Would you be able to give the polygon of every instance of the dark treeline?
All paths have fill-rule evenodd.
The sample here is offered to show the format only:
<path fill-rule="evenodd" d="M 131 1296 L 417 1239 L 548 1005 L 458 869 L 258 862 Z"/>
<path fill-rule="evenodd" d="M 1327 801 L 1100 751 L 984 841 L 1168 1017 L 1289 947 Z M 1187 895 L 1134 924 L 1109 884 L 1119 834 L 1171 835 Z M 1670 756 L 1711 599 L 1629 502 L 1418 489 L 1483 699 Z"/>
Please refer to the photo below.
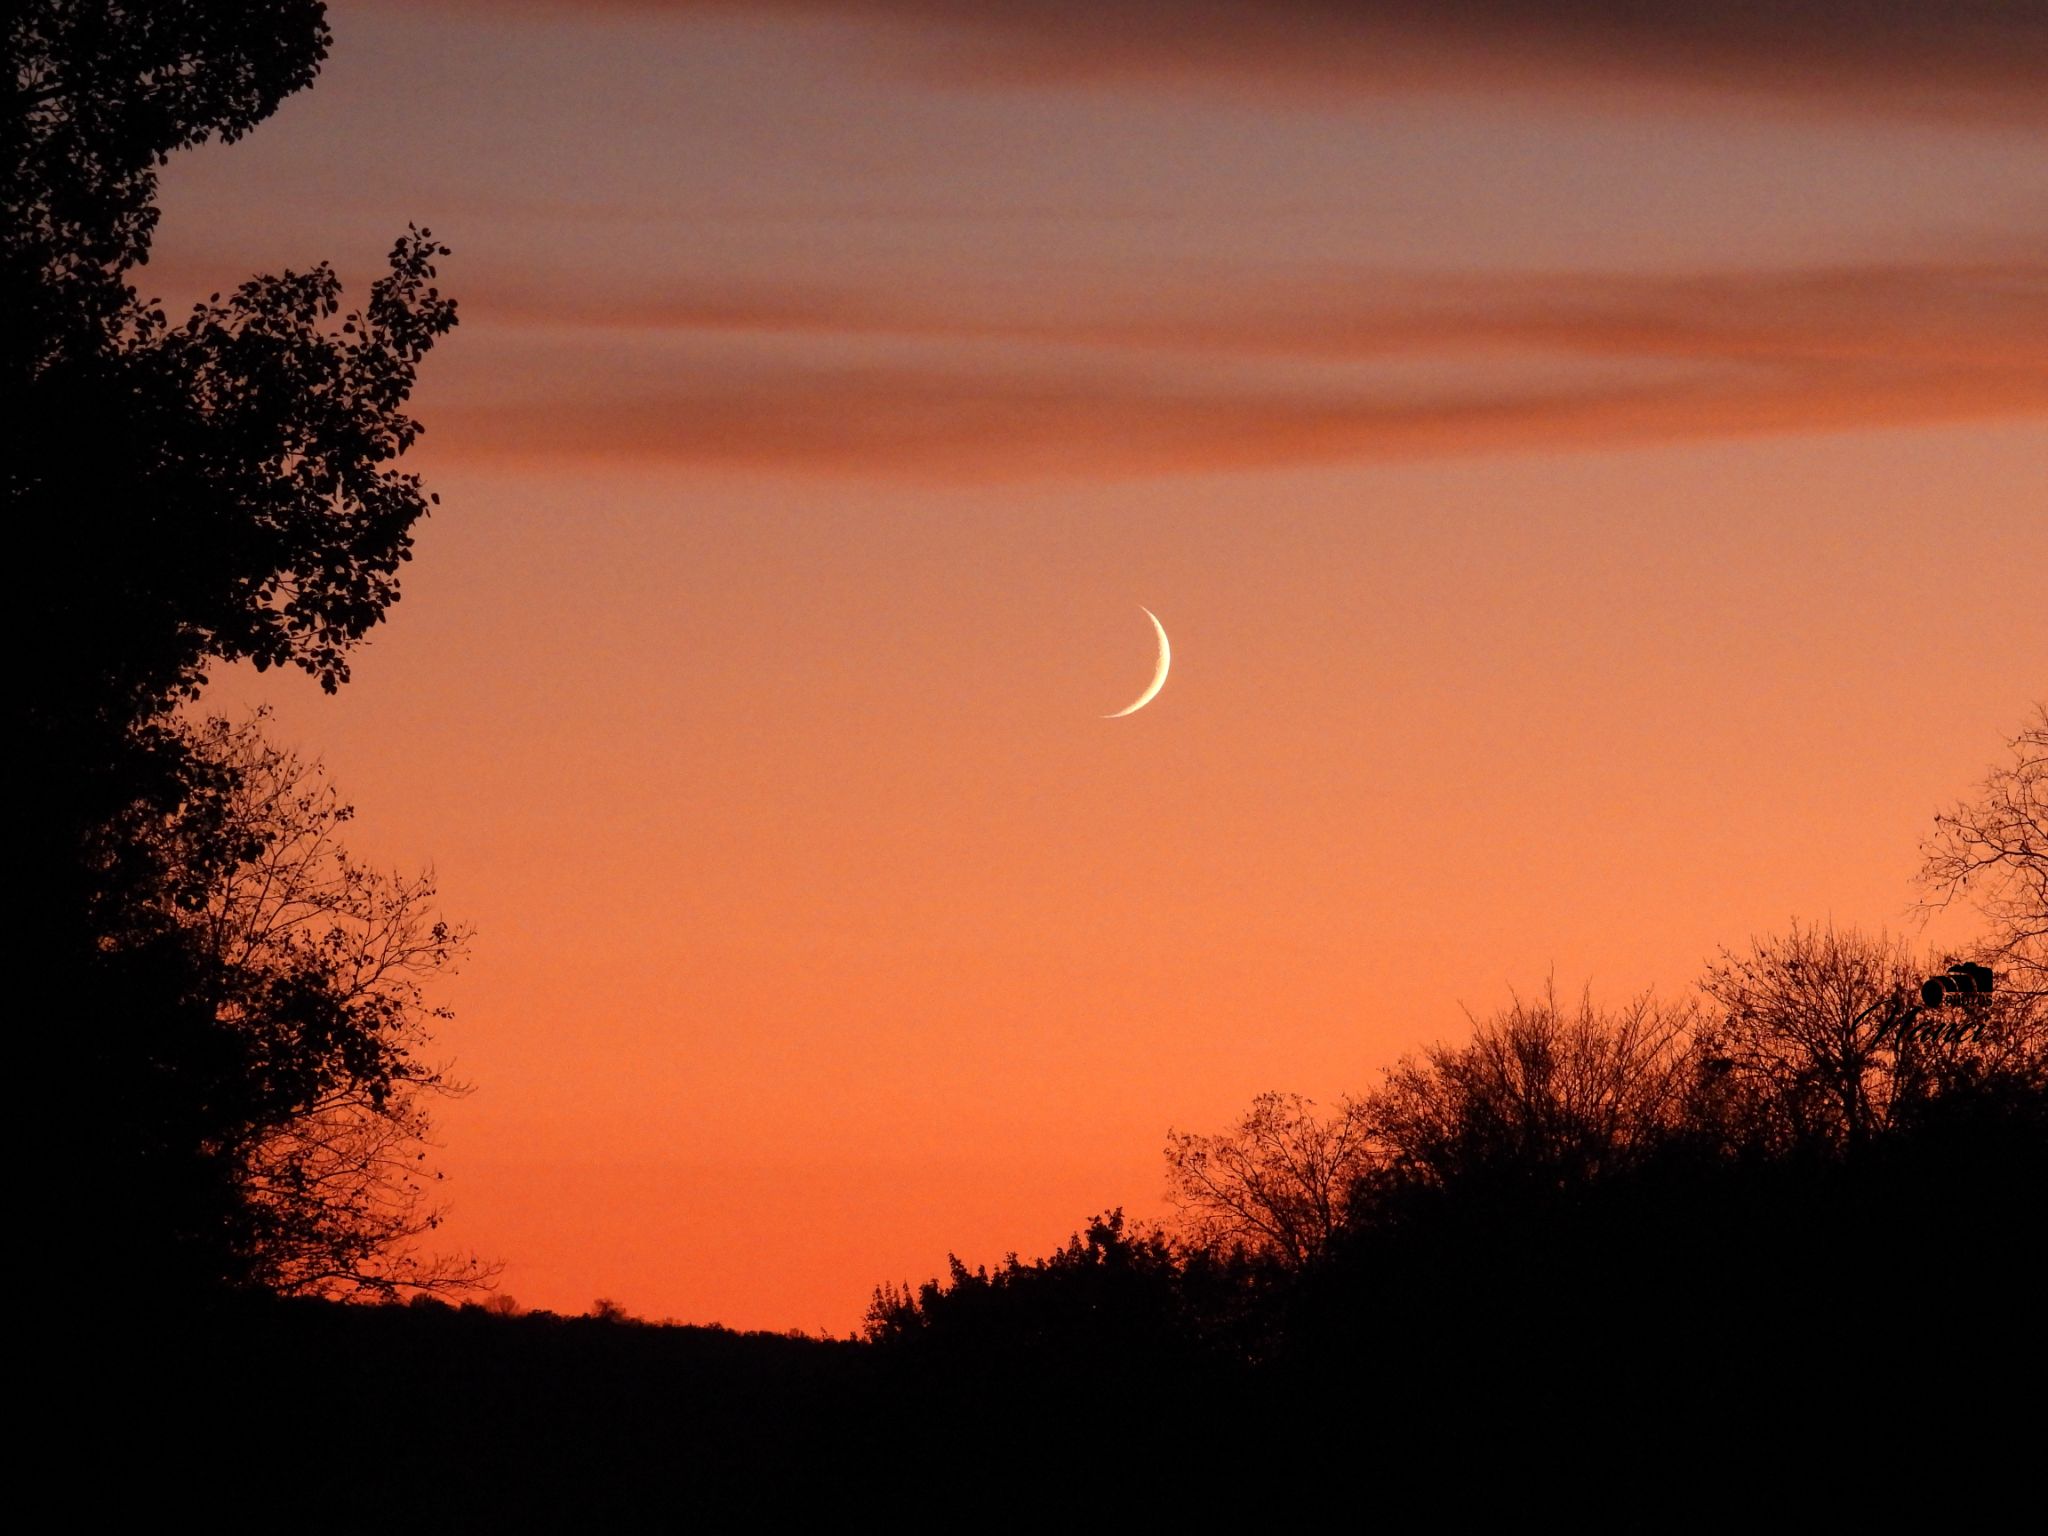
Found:
<path fill-rule="evenodd" d="M 1591 1495 L 1844 1512 L 1989 1498 L 2038 1451 L 2039 1284 L 2048 1189 L 2048 1024 L 2040 998 L 2016 987 L 1929 1009 L 1902 947 L 1850 934 L 1799 930 L 1716 964 L 1699 1003 L 1564 1004 L 1547 992 L 1476 1023 L 1470 1038 L 1405 1059 L 1372 1091 L 1323 1113 L 1297 1096 L 1263 1095 L 1235 1128 L 1169 1139 L 1168 1172 L 1180 1218 L 1163 1230 L 1105 1212 L 1055 1252 L 877 1290 L 859 1338 L 839 1341 L 648 1325 L 600 1302 L 586 1318 L 522 1315 L 508 1302 L 365 1307 L 244 1295 L 182 1318 L 151 1379 L 177 1400 L 273 1401 L 317 1380 L 320 1421 L 389 1423 L 410 1508 L 473 1520 L 710 1518 L 744 1525 L 882 1505 L 920 1526 L 974 1510 L 1000 1526 L 1046 1504 L 1209 1519 L 1289 1501 L 1437 1499 L 1468 1515 L 1576 1509 Z M 292 1487 L 321 1476 L 334 1448 L 293 1438 L 264 1473 Z M 1914 1478 L 1884 1494 L 1879 1447 L 1902 1447 Z M 261 1486 L 214 1463 L 215 1491 Z"/>
<path fill-rule="evenodd" d="M 2048 1010 L 2023 987 L 1930 1008 L 1921 1001 L 1922 970 L 1901 946 L 1848 934 L 1799 929 L 1714 965 L 1699 1004 L 1565 1007 L 1549 992 L 1479 1023 L 1469 1041 L 1403 1060 L 1376 1090 L 1321 1116 L 1306 1099 L 1269 1093 L 1229 1133 L 1171 1137 L 1167 1163 L 1181 1218 L 1168 1232 L 1135 1232 L 1117 1215 L 1096 1221 L 1062 1253 L 877 1292 L 867 1335 L 933 1391 L 1003 1378 L 1021 1400 L 1052 1404 L 1083 1378 L 1179 1403 L 1209 1392 L 1267 1404 L 1281 1417 L 1312 1403 L 1301 1427 L 1406 1439 L 1417 1423 L 1452 1423 L 1490 1412 L 1625 1432 L 1639 1413 L 1665 1425 L 1726 1415 L 1737 1423 L 1820 1410 L 1823 1401 L 1954 1403 L 2005 1345 L 2035 1339 L 2010 1308 L 2037 1288 L 2048 1199 Z"/>

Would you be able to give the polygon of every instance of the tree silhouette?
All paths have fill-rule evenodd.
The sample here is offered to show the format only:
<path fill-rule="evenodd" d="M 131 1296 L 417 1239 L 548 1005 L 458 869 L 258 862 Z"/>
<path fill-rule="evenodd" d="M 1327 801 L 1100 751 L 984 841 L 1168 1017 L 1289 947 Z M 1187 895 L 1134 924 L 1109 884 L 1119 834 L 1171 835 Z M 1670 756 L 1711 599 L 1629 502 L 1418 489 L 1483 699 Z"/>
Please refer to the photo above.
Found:
<path fill-rule="evenodd" d="M 1220 1252 L 1239 1245 L 1250 1253 L 1270 1255 L 1289 1267 L 1300 1267 L 1322 1251 L 1343 1218 L 1353 1184 L 1367 1172 L 1372 1153 L 1365 1117 L 1347 1100 L 1328 1118 L 1317 1115 L 1313 1102 L 1297 1094 L 1270 1092 L 1259 1095 L 1238 1125 L 1224 1134 L 1167 1133 L 1168 1193 L 1186 1238 L 1201 1248 Z"/>
<path fill-rule="evenodd" d="M 366 306 L 342 318 L 338 279 L 328 266 L 252 279 L 176 322 L 129 284 L 155 229 L 155 168 L 172 152 L 212 137 L 236 138 L 311 79 L 328 44 L 322 6 L 291 0 L 237 7 L 172 2 L 142 9 L 45 1 L 22 8 L 9 27 L 22 90 L 16 95 L 7 191 L 6 300 L 27 322 L 11 333 L 5 362 L 19 402 L 9 475 L 14 508 L 48 539 L 51 576 L 27 593 L 47 659 L 35 692 L 44 716 L 132 723 L 197 690 L 208 660 L 248 658 L 260 666 L 294 663 L 331 688 L 347 678 L 346 653 L 397 597 L 396 576 L 428 499 L 416 478 L 390 467 L 421 430 L 402 408 L 422 356 L 454 324 L 454 305 L 433 286 L 440 246 L 417 228 L 399 238 Z"/>
<path fill-rule="evenodd" d="M 2010 741 L 2011 762 L 1990 772 L 1973 798 L 1935 816 L 1935 832 L 1923 842 L 1919 880 L 1929 909 L 1940 909 L 1962 895 L 1971 899 L 1992 925 L 1979 957 L 2008 971 L 2011 984 L 2035 990 L 2048 989 L 2048 704 L 2036 704 L 2032 720 Z"/>
<path fill-rule="evenodd" d="M 127 1147 L 147 1216 L 175 1246 L 174 1265 L 189 1279 L 327 1296 L 457 1288 L 489 1278 L 483 1266 L 419 1255 L 414 1246 L 440 1219 L 426 1198 L 427 1098 L 461 1090 L 423 1056 L 432 1022 L 447 1013 L 426 1003 L 422 984 L 458 958 L 468 934 L 435 915 L 431 878 L 386 875 L 352 860 L 338 840 L 352 813 L 317 767 L 263 739 L 260 717 L 236 726 L 217 718 L 187 729 L 189 761 L 208 776 L 172 817 L 124 828 L 126 845 L 179 876 L 153 904 L 126 903 L 101 933 L 103 975 L 137 978 L 146 1010 L 100 1042 L 121 1112 L 111 1140 Z"/>
<path fill-rule="evenodd" d="M 1700 984 L 1716 1009 L 1700 1036 L 1704 1063 L 1719 1070 L 1729 1092 L 1740 1098 L 1743 1138 L 1771 1147 L 1839 1150 L 1859 1146 L 1956 1078 L 1992 1061 L 2019 1061 L 2038 1048 L 2036 1011 L 1999 1009 L 2001 1028 L 1967 1037 L 1921 1026 L 1920 984 L 1927 967 L 1903 943 L 1883 937 L 1794 924 L 1787 935 L 1757 938 L 1743 953 L 1725 949 Z"/>
<path fill-rule="evenodd" d="M 22 672 L 26 820 L 18 856 L 33 902 L 22 940 L 41 961 L 39 1071 L 106 1098 L 112 1126 L 82 1153 L 95 1201 L 67 1202 L 62 1217 L 92 1222 L 105 1276 L 261 1274 L 246 1195 L 250 1145 L 225 1128 L 282 1125 L 285 1102 L 308 1111 L 332 1083 L 323 1029 L 274 1030 L 268 1054 L 249 1055 L 250 1032 L 224 1026 L 221 956 L 193 921 L 243 855 L 223 834 L 240 772 L 232 761 L 210 761 L 174 715 L 219 660 L 298 666 L 331 690 L 348 678 L 348 653 L 394 602 L 413 527 L 433 498 L 395 463 L 421 430 L 403 408 L 421 358 L 455 322 L 454 305 L 434 287 L 441 248 L 424 229 L 408 228 L 362 307 L 346 314 L 330 267 L 254 278 L 174 319 L 132 285 L 155 232 L 157 172 L 171 154 L 213 138 L 235 140 L 314 79 L 330 41 L 317 0 L 163 0 L 144 7 L 97 0 L 26 0 L 4 23 L 15 82 L 7 116 L 0 292 L 9 316 L 0 363 L 14 413 L 4 452 L 10 511 L 36 551 L 15 603 L 37 661 Z M 381 1165 L 382 1152 L 331 1142 L 285 1161 L 310 1181 L 314 1163 Z"/>
<path fill-rule="evenodd" d="M 1162 1231 L 1129 1223 L 1120 1208 L 1092 1218 L 1061 1250 L 1028 1262 L 1011 1253 L 1000 1266 L 971 1268 L 952 1255 L 947 1280 L 877 1288 L 865 1319 L 864 1337 L 903 1370 L 912 1396 L 956 1402 L 976 1418 L 1043 1427 L 1052 1422 L 1132 1421 L 1134 1400 L 1167 1400 L 1232 1370 L 1241 1341 L 1233 1329 L 1218 1324 L 1225 1292 L 1246 1277 L 1224 1266 L 1188 1261 Z"/>
<path fill-rule="evenodd" d="M 1441 1187 L 1507 1180 L 1555 1187 L 1609 1174 L 1648 1154 L 1671 1128 L 1687 1095 L 1690 1008 L 1659 1004 L 1645 994 L 1614 1010 L 1600 1010 L 1586 994 L 1574 1009 L 1562 1006 L 1552 986 L 1474 1025 L 1473 1038 L 1463 1046 L 1439 1045 L 1399 1063 L 1367 1101 L 1364 1114 L 1395 1178 Z"/>
<path fill-rule="evenodd" d="M 1499 1196 L 1572 1187 L 1628 1170 L 1657 1155 L 1686 1121 L 1695 1095 L 1694 1009 L 1639 997 L 1617 1009 L 1598 1009 L 1588 995 L 1569 1009 L 1550 988 L 1475 1024 L 1466 1045 L 1438 1045 L 1391 1068 L 1379 1088 L 1323 1117 L 1299 1094 L 1262 1093 L 1238 1125 L 1221 1135 L 1168 1134 L 1168 1191 L 1192 1250 L 1214 1256 L 1236 1250 L 1269 1257 L 1291 1272 L 1311 1268 L 1352 1223 L 1383 1221 L 1418 1195 L 1450 1194 L 1474 1206 Z"/>
<path fill-rule="evenodd" d="M 8 365 L 17 383 L 120 346 L 137 307 L 124 275 L 146 258 L 156 222 L 157 171 L 171 153 L 215 137 L 232 142 L 274 111 L 284 97 L 312 83 L 331 40 L 321 0 L 252 0 L 226 7 L 195 0 L 158 0 L 144 7 L 91 0 L 27 0 L 10 8 L 5 35 L 14 84 L 5 167 L 7 224 L 0 266 L 9 296 Z"/>
<path fill-rule="evenodd" d="M 428 1097 L 464 1091 L 423 1057 L 431 1023 L 450 1014 L 427 1003 L 422 984 L 455 962 L 470 934 L 436 914 L 432 878 L 381 873 L 352 860 L 338 839 L 353 814 L 317 765 L 265 741 L 258 717 L 237 726 L 216 717 L 195 730 L 197 755 L 230 771 L 228 796 L 205 830 L 234 849 L 190 923 L 207 964 L 215 1020 L 245 1043 L 248 1060 L 236 1079 L 276 1086 L 270 1101 L 257 1103 L 234 1139 L 244 1197 L 250 1278 L 285 1293 L 334 1295 L 464 1287 L 486 1279 L 482 1265 L 417 1253 L 414 1244 L 439 1225 L 440 1213 L 424 1199 L 433 1176 L 424 1169 Z"/>

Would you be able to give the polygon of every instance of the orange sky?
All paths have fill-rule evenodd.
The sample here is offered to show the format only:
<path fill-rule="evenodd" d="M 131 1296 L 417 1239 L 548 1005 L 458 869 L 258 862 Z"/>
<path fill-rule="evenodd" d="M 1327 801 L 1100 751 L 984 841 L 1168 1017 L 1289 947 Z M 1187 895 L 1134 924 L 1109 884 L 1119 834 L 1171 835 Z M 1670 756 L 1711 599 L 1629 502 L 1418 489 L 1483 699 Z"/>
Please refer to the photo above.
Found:
<path fill-rule="evenodd" d="M 478 1091 L 439 1113 L 455 1243 L 506 1259 L 505 1289 L 530 1305 L 845 1331 L 877 1282 L 1049 1247 L 1101 1207 L 1158 1215 L 1165 1130 L 1217 1128 L 1266 1087 L 1333 1097 L 1520 988 L 1684 989 L 1716 947 L 1800 918 L 1904 928 L 1917 839 L 1936 805 L 1968 789 L 2048 686 L 2048 117 L 2028 83 L 2048 55 L 2028 9 L 1804 0 L 1718 23 L 1683 8 L 1484 4 L 1448 33 L 1418 4 L 1216 6 L 1191 30 L 1163 3 L 341 4 L 327 73 L 246 142 L 175 159 L 149 289 L 173 300 L 327 256 L 358 286 L 408 218 L 446 238 L 463 324 L 425 368 L 419 466 L 442 495 L 397 608 L 340 695 L 232 671 L 213 704 L 275 703 L 280 737 L 322 755 L 359 809 L 358 851 L 439 871 L 446 909 L 481 930 L 441 1039 Z M 1173 635 L 1174 672 L 1154 705 L 1113 722 L 1151 669 L 1144 603 Z"/>

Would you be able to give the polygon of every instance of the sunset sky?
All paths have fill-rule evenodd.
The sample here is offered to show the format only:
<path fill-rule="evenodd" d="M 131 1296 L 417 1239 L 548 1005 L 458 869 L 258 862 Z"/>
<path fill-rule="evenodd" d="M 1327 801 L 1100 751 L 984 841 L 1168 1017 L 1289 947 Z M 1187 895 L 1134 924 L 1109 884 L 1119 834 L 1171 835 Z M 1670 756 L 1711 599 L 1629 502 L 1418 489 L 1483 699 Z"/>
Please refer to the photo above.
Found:
<path fill-rule="evenodd" d="M 451 1245 L 506 1260 L 503 1287 L 526 1305 L 845 1332 L 877 1284 L 1051 1248 L 1098 1209 L 1161 1216 L 1165 1132 L 1219 1129 L 1268 1087 L 1332 1099 L 1553 975 L 1566 992 L 1683 994 L 1718 948 L 1805 919 L 1953 940 L 1968 923 L 1910 919 L 1917 844 L 1935 809 L 1971 788 L 2048 688 L 2048 17 L 2035 0 L 1788 0 L 1776 6 L 1361 0 L 821 0 L 338 4 L 326 71 L 244 142 L 175 157 L 144 291 L 176 302 L 325 257 L 360 294 L 408 219 L 444 238 L 462 324 L 424 366 L 416 467 L 442 495 L 396 607 L 336 699 L 299 680 L 225 672 L 211 706 L 275 705 L 277 737 L 323 758 L 358 809 L 353 848 L 385 864 L 437 867 L 445 910 L 480 930 L 438 1041 L 477 1091 L 438 1111 Z M 1143 604 L 1173 637 L 1173 674 L 1153 705 L 1113 721 L 1152 673 Z"/>

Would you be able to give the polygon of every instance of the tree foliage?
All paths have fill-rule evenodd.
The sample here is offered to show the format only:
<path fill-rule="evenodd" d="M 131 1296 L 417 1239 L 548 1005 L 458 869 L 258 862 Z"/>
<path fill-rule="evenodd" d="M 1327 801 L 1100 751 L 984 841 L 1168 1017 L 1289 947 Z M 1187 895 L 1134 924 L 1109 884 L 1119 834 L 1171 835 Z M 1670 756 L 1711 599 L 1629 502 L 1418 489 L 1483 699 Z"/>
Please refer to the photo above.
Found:
<path fill-rule="evenodd" d="M 325 1295 L 445 1288 L 486 1278 L 479 1266 L 417 1255 L 413 1244 L 437 1225 L 425 1162 L 428 1099 L 460 1090 L 424 1054 L 443 1009 L 428 1005 L 423 984 L 457 960 L 469 934 L 434 913 L 432 877 L 388 875 L 351 859 L 339 838 L 353 814 L 317 765 L 266 741 L 257 718 L 238 725 L 215 718 L 186 729 L 190 758 L 208 769 L 208 787 L 155 827 L 128 829 L 165 867 L 185 874 L 147 919 L 104 936 L 110 967 L 139 959 L 162 1008 L 120 1043 L 127 1131 L 143 1135 L 139 1156 L 201 1198 L 178 1237 L 185 1265 L 203 1280 Z"/>
<path fill-rule="evenodd" d="M 1462 1046 L 1439 1045 L 1397 1064 L 1363 1111 L 1386 1166 L 1400 1177 L 1438 1186 L 1502 1179 L 1556 1185 L 1583 1182 L 1639 1160 L 1673 1126 L 1686 1095 L 1690 1008 L 1659 1005 L 1646 994 L 1611 1012 L 1596 1007 L 1589 993 L 1568 1009 L 1550 986 L 1534 1000 L 1517 999 L 1504 1011 L 1474 1024 L 1472 1039 Z"/>
<path fill-rule="evenodd" d="M 146 260 L 156 225 L 157 172 L 172 153 L 217 137 L 231 143 L 273 112 L 283 98 L 311 84 L 332 41 L 321 0 L 246 0 L 224 6 L 201 0 L 25 0 L 11 8 L 5 28 L 14 89 L 8 121 L 4 271 L 10 302 L 9 364 L 15 384 L 119 346 L 136 307 L 124 275 Z"/>
<path fill-rule="evenodd" d="M 1794 925 L 1786 935 L 1759 938 L 1743 952 L 1727 951 L 1707 969 L 1701 988 L 1714 1006 L 1696 1042 L 1702 1070 L 1715 1083 L 1720 1135 L 1734 1144 L 1771 1149 L 1853 1149 L 1921 1113 L 1937 1096 L 1963 1087 L 2034 1080 L 2048 1061 L 2048 1016 L 2034 998 L 1994 996 L 1951 1008 L 1929 1009 L 1922 1003 L 1919 986 L 1933 963 L 1888 937 Z"/>
<path fill-rule="evenodd" d="M 1358 1227 L 1397 1222 L 1420 1204 L 1489 1213 L 1668 1169 L 1815 1156 L 1835 1160 L 1962 1105 L 2048 1094 L 2048 1005 L 2018 992 L 1927 1007 L 1919 989 L 1931 963 L 1888 937 L 1797 925 L 1713 961 L 1701 982 L 1701 999 L 1662 1004 L 1647 993 L 1618 1007 L 1562 1003 L 1552 987 L 1475 1022 L 1469 1039 L 1402 1058 L 1376 1087 L 1324 1118 L 1300 1095 L 1262 1093 L 1239 1124 L 1220 1134 L 1169 1133 L 1166 1175 L 1182 1244 L 1212 1258 L 1239 1250 L 1303 1271 Z"/>
<path fill-rule="evenodd" d="M 197 693 L 207 662 L 249 659 L 260 668 L 296 664 L 331 691 L 348 678 L 347 652 L 397 599 L 399 567 L 410 557 L 411 530 L 429 503 L 417 476 L 388 467 L 415 439 L 420 428 L 401 408 L 426 350 L 453 324 L 453 305 L 433 285 L 441 246 L 415 229 L 394 244 L 390 273 L 373 285 L 368 304 L 341 319 L 340 283 L 328 266 L 254 279 L 172 325 L 159 308 L 138 309 L 119 349 L 89 370 L 49 370 L 32 393 L 37 410 L 101 422 L 88 462 L 29 464 L 21 499 L 32 512 L 57 495 L 95 509 L 58 548 L 59 558 L 100 571 L 93 593 L 53 593 L 49 623 L 70 642 L 60 654 L 71 693 L 129 717 Z"/>
<path fill-rule="evenodd" d="M 947 1277 L 911 1286 L 878 1286 L 864 1321 L 863 1336 L 909 1370 L 919 1396 L 940 1393 L 985 1421 L 1127 1422 L 1139 1399 L 1149 1414 L 1171 1404 L 1175 1393 L 1211 1383 L 1243 1362 L 1248 1337 L 1241 1297 L 1256 1278 L 1241 1262 L 1186 1252 L 1158 1228 L 1130 1221 L 1119 1208 L 1095 1217 L 1051 1255 L 1026 1261 L 1011 1253 L 1000 1266 L 971 1268 L 949 1255 Z"/>
<path fill-rule="evenodd" d="M 457 961 L 471 933 L 436 914 L 432 876 L 390 874 L 354 861 L 338 839 L 353 815 L 318 765 L 267 742 L 256 719 L 237 726 L 216 717 L 197 729 L 199 756 L 229 769 L 232 787 L 211 834 L 228 838 L 236 857 L 220 866 L 205 902 L 190 918 L 203 954 L 217 1023 L 251 1041 L 251 1078 L 280 1090 L 238 1140 L 255 1279 L 279 1292 L 331 1294 L 446 1288 L 483 1279 L 479 1265 L 419 1255 L 413 1245 L 440 1223 L 427 1198 L 427 1100 L 464 1091 L 425 1057 L 432 1022 L 451 1015 L 426 999 L 425 984 Z"/>
<path fill-rule="evenodd" d="M 401 1169 L 423 1128 L 419 1096 L 440 1086 L 417 1065 L 418 980 L 446 960 L 449 935 L 426 919 L 426 887 L 370 877 L 321 839 L 338 814 L 301 765 L 246 736 L 179 719 L 217 662 L 299 667 L 331 691 L 349 677 L 349 653 L 395 602 L 414 527 L 433 499 L 397 462 L 422 430 L 404 408 L 423 357 L 456 319 L 436 283 L 441 244 L 409 226 L 362 304 L 349 310 L 329 266 L 252 278 L 176 317 L 136 288 L 157 224 L 157 174 L 173 152 L 244 135 L 317 75 L 331 38 L 318 0 L 24 0 L 3 23 L 13 78 L 0 171 L 0 294 L 9 315 L 0 361 L 13 412 L 3 456 L 10 513 L 36 552 L 16 608 L 37 656 L 23 677 L 28 819 L 18 851 L 34 901 L 23 940 L 40 961 L 49 1071 L 82 1069 L 111 1121 L 83 1153 L 93 1270 L 99 1278 L 316 1288 L 383 1283 L 424 1211 Z"/>
<path fill-rule="evenodd" d="M 1071 1329 L 1093 1334 L 1128 1318 L 1134 1309 L 1151 1310 L 1161 1285 L 1170 1286 L 1176 1271 L 1172 1248 L 1163 1233 L 1131 1224 L 1120 1209 L 1095 1217 L 1061 1249 L 1047 1257 L 1026 1262 L 1013 1253 L 992 1272 L 985 1266 L 971 1270 L 957 1255 L 949 1256 L 947 1281 L 931 1280 L 918 1287 L 885 1285 L 877 1287 L 865 1318 L 865 1335 L 871 1340 L 909 1337 L 939 1327 L 960 1325 L 946 1320 L 976 1318 L 976 1328 L 1007 1335 L 1017 1325 L 1026 1331 L 1008 1338 L 1006 1347 L 1025 1352 L 1049 1343 L 1056 1332 L 1068 1344 Z M 1015 1306 L 1007 1299 L 1019 1294 L 1050 1298 L 1052 1304 Z"/>
<path fill-rule="evenodd" d="M 1212 1252 L 1238 1247 L 1298 1268 L 1319 1254 L 1341 1222 L 1352 1185 L 1368 1171 L 1371 1148 L 1364 1115 L 1348 1100 L 1327 1117 L 1317 1114 L 1313 1101 L 1297 1094 L 1270 1092 L 1259 1095 L 1241 1121 L 1228 1132 L 1213 1135 L 1168 1131 L 1168 1194 L 1184 1238 Z"/>
<path fill-rule="evenodd" d="M 425 229 L 408 228 L 364 305 L 344 314 L 337 275 L 327 265 L 252 279 L 175 320 L 131 284 L 156 228 L 156 169 L 176 150 L 245 133 L 315 75 L 330 40 L 321 4 L 288 0 L 225 7 L 186 0 L 139 6 L 77 0 L 30 0 L 7 24 L 17 77 L 6 167 L 5 293 L 11 318 L 4 364 L 18 413 L 7 459 L 12 508 L 47 540 L 50 579 L 32 585 L 30 617 L 47 655 L 31 694 L 39 723 L 96 721 L 122 730 L 195 693 L 211 660 L 298 665 L 331 690 L 348 678 L 347 653 L 394 601 L 413 526 L 431 502 L 417 478 L 393 466 L 421 429 L 403 408 L 423 356 L 455 323 L 454 305 L 435 285 L 441 247 Z"/>
<path fill-rule="evenodd" d="M 1725 950 L 1708 969 L 1701 988 L 1717 1009 L 1706 1035 L 1707 1057 L 1758 1115 L 1755 1132 L 1777 1143 L 1844 1145 L 1857 1143 L 1890 1122 L 1915 1083 L 1914 1056 L 1901 1028 L 1914 1014 L 1922 968 L 1903 944 L 1887 939 L 1794 924 L 1787 936 L 1758 938 L 1744 951 Z"/>

